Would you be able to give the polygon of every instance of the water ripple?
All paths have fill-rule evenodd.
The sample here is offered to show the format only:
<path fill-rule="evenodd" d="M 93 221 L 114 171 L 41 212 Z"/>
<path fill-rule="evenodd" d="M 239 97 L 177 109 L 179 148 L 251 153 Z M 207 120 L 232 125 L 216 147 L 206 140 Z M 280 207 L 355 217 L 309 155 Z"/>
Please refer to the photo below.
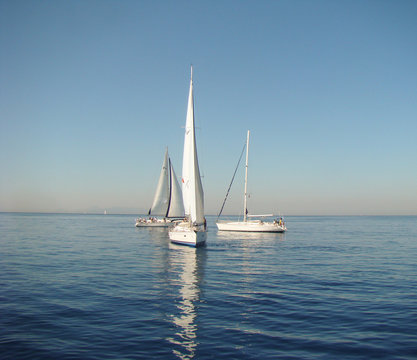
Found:
<path fill-rule="evenodd" d="M 286 219 L 290 230 L 285 234 L 264 234 L 260 235 L 217 233 L 214 223 L 210 218 L 207 246 L 199 250 L 170 244 L 166 231 L 139 229 L 134 228 L 134 219 L 128 216 L 0 214 L 0 359 L 140 359 L 147 358 L 182 359 L 371 359 L 409 359 L 417 357 L 417 306 L 415 302 L 417 285 L 417 268 L 415 261 L 417 254 L 417 222 L 415 217 L 401 217 L 390 219 L 392 227 L 381 227 L 388 219 L 377 217 L 298 217 Z"/>

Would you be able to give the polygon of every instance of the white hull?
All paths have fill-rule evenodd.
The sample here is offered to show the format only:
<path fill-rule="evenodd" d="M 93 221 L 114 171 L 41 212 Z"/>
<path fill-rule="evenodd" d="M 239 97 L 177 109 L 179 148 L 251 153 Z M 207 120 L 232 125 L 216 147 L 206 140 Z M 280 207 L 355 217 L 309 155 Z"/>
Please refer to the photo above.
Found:
<path fill-rule="evenodd" d="M 218 230 L 225 231 L 249 232 L 285 232 L 286 230 L 285 225 L 279 225 L 279 223 L 272 222 L 254 221 L 248 221 L 244 222 L 217 222 Z"/>
<path fill-rule="evenodd" d="M 196 247 L 203 245 L 205 243 L 207 235 L 205 230 L 201 227 L 192 226 L 188 223 L 183 223 L 178 225 L 169 231 L 169 237 L 172 243 L 191 246 Z"/>
<path fill-rule="evenodd" d="M 172 226 L 172 224 L 170 223 L 163 224 L 159 223 L 138 223 L 134 226 L 139 227 L 154 227 L 167 228 Z"/>
<path fill-rule="evenodd" d="M 136 219 L 136 223 L 135 226 L 138 227 L 163 227 L 167 228 L 173 226 L 174 224 L 171 220 L 155 219 L 157 220 L 143 219 Z"/>

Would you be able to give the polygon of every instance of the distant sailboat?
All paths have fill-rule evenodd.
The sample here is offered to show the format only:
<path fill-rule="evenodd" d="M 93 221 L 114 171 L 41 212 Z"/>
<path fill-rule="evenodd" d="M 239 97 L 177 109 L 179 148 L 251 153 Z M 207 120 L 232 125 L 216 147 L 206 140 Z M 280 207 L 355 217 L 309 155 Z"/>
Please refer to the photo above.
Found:
<path fill-rule="evenodd" d="M 165 155 L 158 183 L 152 206 L 148 212 L 149 218 L 140 218 L 136 219 L 136 227 L 168 227 L 173 225 L 172 218 L 182 218 L 184 215 L 184 209 L 182 199 L 181 190 L 174 171 L 167 149 Z"/>
<path fill-rule="evenodd" d="M 261 218 L 274 216 L 272 214 L 262 215 L 248 215 L 247 204 L 247 190 L 248 168 L 249 140 L 250 132 L 249 129 L 247 133 L 246 150 L 245 182 L 244 195 L 244 217 L 243 221 L 235 221 L 231 222 L 227 221 L 217 221 L 218 230 L 225 231 L 253 232 L 282 232 L 286 231 L 286 227 L 284 222 L 283 222 L 282 218 L 274 220 L 273 222 L 269 222 L 258 219 Z M 259 218 L 255 220 L 248 220 L 248 217 L 255 218 Z"/>
<path fill-rule="evenodd" d="M 204 197 L 198 162 L 195 137 L 194 109 L 193 98 L 193 90 L 192 67 L 191 69 L 191 76 L 188 103 L 184 143 L 183 163 L 182 174 L 182 189 L 184 209 L 186 218 L 182 221 L 178 223 L 170 230 L 169 235 L 171 242 L 195 247 L 204 244 L 206 239 L 206 220 L 204 214 Z"/>

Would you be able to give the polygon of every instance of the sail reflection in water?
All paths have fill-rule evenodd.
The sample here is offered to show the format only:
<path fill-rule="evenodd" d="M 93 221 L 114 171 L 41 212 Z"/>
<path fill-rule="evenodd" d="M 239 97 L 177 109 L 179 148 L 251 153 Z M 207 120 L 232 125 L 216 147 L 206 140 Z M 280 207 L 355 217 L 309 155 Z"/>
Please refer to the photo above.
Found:
<path fill-rule="evenodd" d="M 200 296 L 200 285 L 203 275 L 203 265 L 206 254 L 205 249 L 199 249 L 180 246 L 171 243 L 169 259 L 171 270 L 179 275 L 172 280 L 174 289 L 179 288 L 179 293 L 174 295 L 177 299 L 175 304 L 177 312 L 170 315 L 170 320 L 174 326 L 176 331 L 174 336 L 166 339 L 174 345 L 173 352 L 179 359 L 191 359 L 194 357 L 198 342 L 196 341 L 197 333 L 197 325 L 196 321 L 197 315 L 197 306 Z"/>

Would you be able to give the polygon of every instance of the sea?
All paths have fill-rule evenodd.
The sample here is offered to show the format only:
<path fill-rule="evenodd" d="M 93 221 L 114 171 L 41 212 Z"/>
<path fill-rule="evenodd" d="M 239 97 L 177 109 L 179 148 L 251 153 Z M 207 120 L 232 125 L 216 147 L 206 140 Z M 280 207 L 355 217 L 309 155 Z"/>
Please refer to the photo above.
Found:
<path fill-rule="evenodd" d="M 218 232 L 215 225 L 216 217 L 208 217 L 207 243 L 204 247 L 196 248 L 170 244 L 167 230 L 136 228 L 134 215 L 0 213 L 0 359 L 279 359 L 417 359 L 417 216 L 291 216 L 285 218 L 288 230 L 285 234 L 253 234 Z"/>

